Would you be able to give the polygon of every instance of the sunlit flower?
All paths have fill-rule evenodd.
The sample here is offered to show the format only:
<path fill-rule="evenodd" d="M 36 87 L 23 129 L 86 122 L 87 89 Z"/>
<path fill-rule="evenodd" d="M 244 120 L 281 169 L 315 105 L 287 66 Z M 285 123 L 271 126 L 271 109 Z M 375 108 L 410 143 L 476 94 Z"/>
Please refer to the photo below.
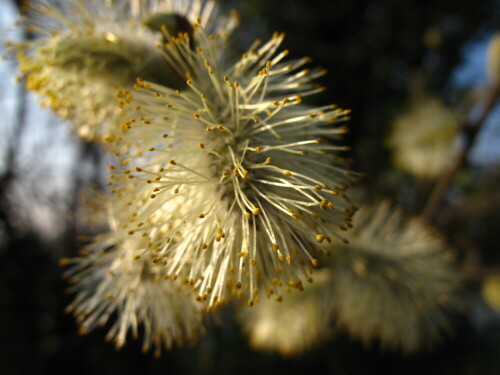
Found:
<path fill-rule="evenodd" d="M 500 32 L 494 35 L 489 43 L 487 57 L 487 71 L 489 80 L 491 84 L 498 84 L 500 81 Z"/>
<path fill-rule="evenodd" d="M 328 269 L 323 269 L 315 273 L 313 284 L 305 284 L 302 292 L 292 292 L 280 305 L 271 299 L 264 299 L 252 309 L 240 309 L 239 318 L 244 330 L 248 333 L 252 347 L 263 350 L 278 352 L 285 356 L 292 356 L 300 354 L 324 342 L 332 334 L 332 299 L 330 293 L 331 275 Z"/>
<path fill-rule="evenodd" d="M 500 311 L 500 275 L 496 274 L 488 277 L 483 283 L 481 293 L 483 298 L 489 306 L 497 311 Z"/>
<path fill-rule="evenodd" d="M 407 352 L 429 347 L 441 338 L 442 333 L 450 328 L 447 315 L 457 307 L 454 294 L 458 285 L 458 275 L 452 264 L 453 260 L 442 239 L 422 222 L 417 219 L 406 219 L 397 211 L 393 209 L 386 202 L 372 208 L 361 208 L 356 215 L 354 221 L 355 229 L 349 234 L 349 246 L 340 245 L 333 247 L 330 269 L 334 277 L 331 297 L 333 301 L 337 324 L 365 343 L 378 341 L 382 347 L 397 349 Z"/>
<path fill-rule="evenodd" d="M 388 143 L 393 151 L 393 159 L 396 166 L 418 177 L 427 178 L 436 178 L 452 165 L 458 151 L 457 137 L 459 130 L 459 123 L 456 115 L 440 101 L 436 99 L 430 99 L 424 102 L 417 103 L 408 111 L 397 118 L 393 125 L 393 130 Z"/>
<path fill-rule="evenodd" d="M 117 87 L 131 88 L 138 76 L 173 87 L 182 84 L 164 58 L 164 48 L 160 28 L 164 24 L 176 32 L 190 32 L 192 23 L 198 19 L 211 30 L 226 34 L 235 26 L 235 18 L 220 17 L 214 2 L 210 0 L 173 1 L 161 0 L 142 1 L 138 0 L 71 0 L 67 1 L 35 0 L 30 3 L 24 23 L 27 30 L 38 34 L 36 38 L 18 46 L 21 71 L 26 77 L 26 87 L 41 96 L 42 104 L 49 106 L 62 117 L 71 119 L 74 129 L 81 137 L 92 140 L 104 140 L 115 135 L 117 118 L 120 111 L 118 107 Z M 122 91 L 119 100 L 126 101 L 129 96 Z"/>
<path fill-rule="evenodd" d="M 288 51 L 276 52 L 285 36 L 278 34 L 261 46 L 256 41 L 236 63 L 229 63 L 219 34 L 208 34 L 201 22 L 194 24 L 193 39 L 186 34 L 174 38 L 165 30 L 167 60 L 186 80 L 185 90 L 176 90 L 139 79 L 128 107 L 137 113 L 122 122 L 123 134 L 119 137 L 122 158 L 121 167 L 112 166 L 111 192 L 116 195 L 115 204 L 122 212 L 123 224 L 133 236 L 148 236 L 151 244 L 146 252 L 154 253 L 156 262 L 164 264 L 167 275 L 183 277 L 197 291 L 199 300 L 207 300 L 209 306 L 221 304 L 230 292 L 246 299 L 252 306 L 260 289 L 273 292 L 277 301 L 282 299 L 281 288 L 291 286 L 300 289 L 318 262 L 316 258 L 327 242 L 343 240 L 338 233 L 349 226 L 352 215 L 355 211 L 344 192 L 358 176 L 350 172 L 340 155 L 349 148 L 331 142 L 347 131 L 343 124 L 349 112 L 330 105 L 314 108 L 302 104 L 302 97 L 324 90 L 311 81 L 324 74 L 323 70 L 304 69 L 309 57 L 282 62 Z"/>
<path fill-rule="evenodd" d="M 72 265 L 65 273 L 74 284 L 69 291 L 76 293 L 76 298 L 67 309 L 75 315 L 80 325 L 80 331 L 83 335 L 98 326 L 110 326 L 106 339 L 113 340 L 117 348 L 124 346 L 128 333 L 135 338 L 143 337 L 143 350 L 147 351 L 154 346 L 155 355 L 160 355 L 162 346 L 169 348 L 175 343 L 180 344 L 194 342 L 203 330 L 201 306 L 197 304 L 189 294 L 172 281 L 167 279 L 161 268 L 147 259 L 136 257 L 136 251 L 146 246 L 145 239 L 126 237 L 121 239 L 119 230 L 97 236 L 91 245 L 84 248 L 80 257 L 71 259 L 64 259 L 62 263 Z M 112 324 L 107 323 L 114 320 Z"/>

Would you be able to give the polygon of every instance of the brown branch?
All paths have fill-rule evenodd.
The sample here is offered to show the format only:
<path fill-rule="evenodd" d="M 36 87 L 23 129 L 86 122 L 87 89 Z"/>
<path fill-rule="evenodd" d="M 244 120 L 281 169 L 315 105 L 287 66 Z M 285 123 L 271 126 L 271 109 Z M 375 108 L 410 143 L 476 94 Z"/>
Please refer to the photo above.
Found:
<path fill-rule="evenodd" d="M 500 81 L 493 85 L 490 89 L 480 115 L 472 119 L 470 115 L 462 126 L 462 133 L 464 137 L 464 143 L 455 160 L 454 164 L 448 171 L 444 173 L 438 181 L 430 198 L 427 203 L 422 215 L 425 221 L 431 222 L 454 178 L 457 173 L 465 163 L 468 155 L 472 147 L 481 127 L 494 107 L 500 95 Z"/>

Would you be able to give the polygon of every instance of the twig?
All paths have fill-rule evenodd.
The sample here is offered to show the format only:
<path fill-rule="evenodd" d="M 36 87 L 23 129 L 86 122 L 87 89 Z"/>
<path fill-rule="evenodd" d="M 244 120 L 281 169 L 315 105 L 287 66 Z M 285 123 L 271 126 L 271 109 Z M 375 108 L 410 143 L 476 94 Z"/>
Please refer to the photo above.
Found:
<path fill-rule="evenodd" d="M 422 197 L 426 197 L 429 191 L 432 186 L 431 184 L 431 180 L 426 177 L 422 177 L 417 180 L 413 197 L 413 201 L 411 204 L 409 213 L 416 215 L 420 211 L 419 208 L 421 204 Z"/>
<path fill-rule="evenodd" d="M 435 213 L 439 207 L 452 181 L 456 174 L 465 163 L 468 154 L 474 143 L 476 137 L 481 127 L 494 107 L 497 100 L 500 95 L 500 81 L 494 85 L 489 89 L 486 101 L 479 116 L 472 119 L 470 117 L 466 119 L 462 127 L 462 132 L 464 136 L 464 144 L 457 156 L 453 165 L 438 181 L 430 198 L 422 214 L 424 220 L 430 223 L 433 218 Z"/>

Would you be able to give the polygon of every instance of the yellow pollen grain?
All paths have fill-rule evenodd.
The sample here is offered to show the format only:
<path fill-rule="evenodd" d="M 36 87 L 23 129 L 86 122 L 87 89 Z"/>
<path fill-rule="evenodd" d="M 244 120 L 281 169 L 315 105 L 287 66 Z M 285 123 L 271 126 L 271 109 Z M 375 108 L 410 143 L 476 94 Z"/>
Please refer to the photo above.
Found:
<path fill-rule="evenodd" d="M 61 258 L 59 261 L 59 265 L 62 266 L 63 266 L 69 263 L 69 259 L 67 258 Z"/>
<path fill-rule="evenodd" d="M 322 243 L 325 239 L 325 236 L 322 234 L 317 234 L 315 238 L 318 243 Z"/>

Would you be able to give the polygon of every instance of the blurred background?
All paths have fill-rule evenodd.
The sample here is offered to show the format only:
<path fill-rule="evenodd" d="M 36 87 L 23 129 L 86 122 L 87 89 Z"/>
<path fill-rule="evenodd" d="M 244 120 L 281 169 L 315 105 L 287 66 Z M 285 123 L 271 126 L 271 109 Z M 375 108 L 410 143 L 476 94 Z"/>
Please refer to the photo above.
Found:
<path fill-rule="evenodd" d="M 407 355 L 379 350 L 376 344 L 365 346 L 340 331 L 326 344 L 301 356 L 286 359 L 274 354 L 261 353 L 250 348 L 230 308 L 221 311 L 219 322 L 209 325 L 206 336 L 193 348 L 175 348 L 155 360 L 151 354 L 140 354 L 140 343 L 131 341 L 120 352 L 104 341 L 105 330 L 97 330 L 85 336 L 79 336 L 73 318 L 63 312 L 70 301 L 58 262 L 61 257 L 75 255 L 80 245 L 75 239 L 77 235 L 91 233 L 79 216 L 81 191 L 102 184 L 106 161 L 97 147 L 82 143 L 48 110 L 40 109 L 34 96 L 23 89 L 22 82 L 16 84 L 17 64 L 11 57 L 0 62 L 0 132 L 0 345 L 0 374 L 93 373 L 210 374 L 271 372 L 275 374 L 313 373 L 356 374 L 400 373 L 409 374 L 497 374 L 500 367 L 500 288 L 493 277 L 500 274 L 500 107 L 498 103 L 489 112 L 461 169 L 456 175 L 432 221 L 454 249 L 465 280 L 462 294 L 465 304 L 464 312 L 454 318 L 455 334 L 431 351 Z M 399 0 L 348 1 L 300 0 L 286 2 L 274 0 L 221 0 L 222 7 L 238 9 L 242 23 L 235 33 L 234 48 L 244 51 L 253 39 L 267 39 L 274 30 L 287 33 L 284 48 L 290 49 L 290 58 L 312 56 L 314 65 L 326 68 L 330 73 L 319 82 L 327 87 L 326 91 L 307 100 L 313 104 L 335 103 L 353 111 L 347 143 L 351 146 L 355 169 L 367 174 L 361 188 L 374 201 L 386 198 L 401 205 L 410 213 L 419 214 L 428 197 L 433 183 L 395 168 L 387 142 L 394 122 L 410 105 L 421 98 L 438 97 L 464 119 L 479 111 L 489 86 L 486 64 L 488 44 L 495 33 L 500 31 L 500 0 L 403 1 Z M 14 27 L 20 5 L 12 0 L 0 0 L 0 23 L 2 46 L 6 40 L 22 40 L 28 36 Z"/>

